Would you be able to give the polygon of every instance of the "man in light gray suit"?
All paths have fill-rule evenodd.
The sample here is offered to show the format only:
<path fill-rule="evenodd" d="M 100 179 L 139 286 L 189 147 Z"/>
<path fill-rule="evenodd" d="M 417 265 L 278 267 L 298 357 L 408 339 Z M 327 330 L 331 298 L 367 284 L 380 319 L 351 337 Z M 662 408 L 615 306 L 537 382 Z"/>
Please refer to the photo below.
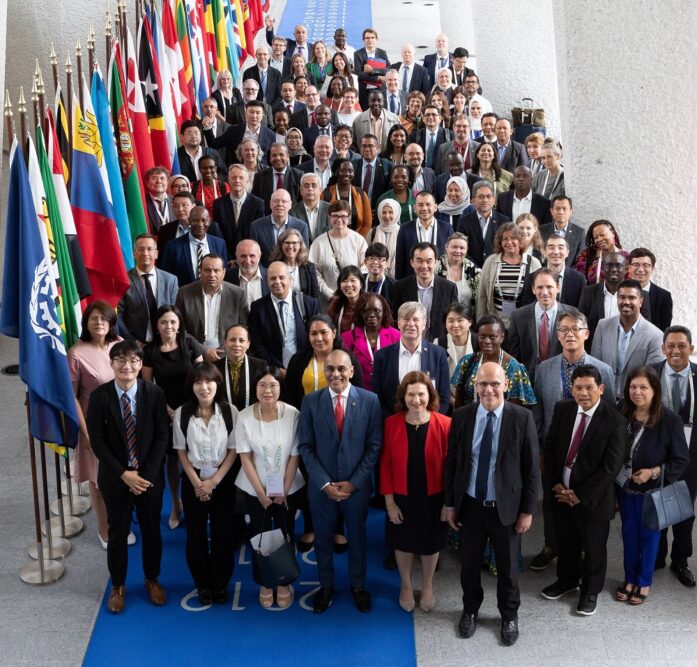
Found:
<path fill-rule="evenodd" d="M 156 239 L 148 234 L 142 234 L 136 237 L 134 248 L 134 255 L 136 266 L 128 271 L 130 286 L 121 299 L 117 307 L 119 333 L 125 339 L 135 339 L 143 343 L 151 341 L 156 330 L 155 313 L 160 306 L 174 304 L 178 293 L 178 285 L 177 278 L 169 272 L 154 268 L 158 253 Z"/>
<path fill-rule="evenodd" d="M 307 224 L 310 242 L 329 229 L 328 220 L 328 203 L 321 200 L 322 188 L 319 176 L 314 173 L 304 173 L 300 180 L 300 194 L 301 200 L 290 209 L 290 216 L 303 221 Z"/>
<path fill-rule="evenodd" d="M 604 385 L 611 388 L 614 382 L 613 371 L 607 364 L 587 354 L 584 346 L 589 334 L 587 319 L 581 312 L 568 306 L 565 311 L 558 313 L 556 320 L 556 338 L 562 350 L 561 354 L 551 357 L 537 366 L 534 384 L 534 389 L 538 402 L 533 411 L 540 441 L 545 442 L 551 422 L 555 405 L 560 400 L 572 398 L 571 389 L 571 375 L 577 367 L 589 364 L 598 368 Z M 537 571 L 544 570 L 554 562 L 557 553 L 552 511 L 554 496 L 543 469 L 543 512 L 545 547 L 531 560 L 530 569 Z M 608 390 L 600 398 L 615 407 L 614 391 Z"/>
<path fill-rule="evenodd" d="M 615 372 L 615 394 L 618 398 L 622 397 L 627 376 L 631 371 L 639 366 L 655 364 L 663 360 L 662 347 L 663 334 L 658 328 L 641 316 L 640 310 L 643 303 L 641 284 L 632 278 L 621 282 L 617 291 L 618 316 L 601 319 L 597 327 L 591 349 L 592 355 L 607 363 Z"/>

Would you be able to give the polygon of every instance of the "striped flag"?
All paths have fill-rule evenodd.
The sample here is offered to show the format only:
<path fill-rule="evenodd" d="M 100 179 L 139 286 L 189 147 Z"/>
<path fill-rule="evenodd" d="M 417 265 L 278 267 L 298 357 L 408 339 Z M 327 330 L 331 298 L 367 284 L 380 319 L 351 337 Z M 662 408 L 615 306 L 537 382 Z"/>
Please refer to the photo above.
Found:
<path fill-rule="evenodd" d="M 178 118 L 177 124 L 178 128 L 182 121 L 192 118 L 192 112 L 181 47 L 179 42 L 171 4 L 170 0 L 164 0 L 162 11 L 162 33 L 165 51 L 169 66 L 174 94 L 174 107 Z"/>
<path fill-rule="evenodd" d="M 69 164 L 70 158 L 69 131 L 69 122 L 63 99 L 60 83 L 59 82 L 56 89 L 55 104 L 55 117 L 57 121 L 55 128 L 63 164 L 62 168 L 65 184 L 69 184 Z"/>
<path fill-rule="evenodd" d="M 175 0 L 175 15 L 177 38 L 182 57 L 182 65 L 185 82 L 185 88 L 191 111 L 190 119 L 197 115 L 197 111 L 198 105 L 196 95 L 196 88 L 189 32 L 189 27 L 186 9 L 184 0 Z"/>

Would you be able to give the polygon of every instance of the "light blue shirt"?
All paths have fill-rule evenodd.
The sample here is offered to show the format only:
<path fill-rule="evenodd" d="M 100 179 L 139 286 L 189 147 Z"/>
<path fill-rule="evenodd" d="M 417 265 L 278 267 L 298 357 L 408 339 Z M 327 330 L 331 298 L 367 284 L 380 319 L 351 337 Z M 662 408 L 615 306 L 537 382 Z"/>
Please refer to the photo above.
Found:
<path fill-rule="evenodd" d="M 136 408 L 137 382 L 138 381 L 134 382 L 130 389 L 128 391 L 124 391 L 118 384 L 115 380 L 114 383 L 115 387 L 119 401 L 119 405 L 123 416 L 123 407 L 121 401 L 124 393 L 128 396 L 131 406 L 131 411 L 134 418 L 136 417 Z"/>
<path fill-rule="evenodd" d="M 672 393 L 673 375 L 675 372 L 666 361 L 664 366 L 661 379 L 663 398 L 663 404 L 672 409 Z M 680 389 L 681 405 L 686 405 L 688 396 L 689 377 L 691 368 L 689 362 L 686 367 L 681 371 L 677 372 Z"/>
<path fill-rule="evenodd" d="M 296 327 L 293 303 L 293 292 L 291 289 L 285 299 L 279 299 L 272 294 L 272 301 L 276 308 L 283 338 L 282 343 L 282 357 L 284 367 L 287 367 L 290 358 L 297 352 L 296 331 Z M 286 306 L 281 313 L 280 301 L 286 302 Z"/>
<path fill-rule="evenodd" d="M 554 347 L 553 331 L 558 309 L 556 304 L 546 311 L 540 306 L 539 302 L 536 302 L 534 310 L 535 312 L 535 317 L 536 335 L 539 348 L 539 342 L 540 338 L 539 334 L 541 323 L 542 313 L 547 311 L 548 321 L 550 349 L 550 354 Z"/>
<path fill-rule="evenodd" d="M 480 448 L 487 421 L 487 415 L 489 411 L 480 403 L 477 410 L 473 438 L 470 471 L 467 493 L 470 497 L 475 498 L 475 490 Z M 486 501 L 496 501 L 495 478 L 495 473 L 500 431 L 501 427 L 501 419 L 504 407 L 504 400 L 493 412 L 494 414 L 492 448 L 487 485 Z"/>

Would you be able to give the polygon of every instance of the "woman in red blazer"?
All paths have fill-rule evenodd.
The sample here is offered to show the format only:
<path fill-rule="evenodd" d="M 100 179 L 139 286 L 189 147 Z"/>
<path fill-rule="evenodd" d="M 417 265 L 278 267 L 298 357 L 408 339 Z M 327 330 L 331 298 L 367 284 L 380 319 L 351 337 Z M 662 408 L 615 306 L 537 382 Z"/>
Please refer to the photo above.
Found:
<path fill-rule="evenodd" d="M 422 568 L 422 585 L 419 604 L 423 611 L 431 611 L 435 605 L 432 582 L 440 551 L 447 545 L 447 527 L 443 493 L 444 485 L 443 470 L 451 419 L 438 413 L 439 397 L 426 373 L 413 371 L 406 374 L 397 391 L 396 403 L 397 413 L 385 420 L 380 479 L 387 509 L 386 540 L 388 548 L 394 549 L 401 580 L 399 603 L 403 610 L 411 612 L 415 606 L 411 577 L 414 555 L 420 556 Z"/>

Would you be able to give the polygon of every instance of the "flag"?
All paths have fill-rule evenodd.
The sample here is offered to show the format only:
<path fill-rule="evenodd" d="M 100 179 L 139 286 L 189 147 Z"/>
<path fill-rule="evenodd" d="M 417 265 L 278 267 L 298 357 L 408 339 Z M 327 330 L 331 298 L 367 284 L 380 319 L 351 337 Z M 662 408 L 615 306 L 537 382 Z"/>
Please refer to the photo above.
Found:
<path fill-rule="evenodd" d="M 232 76 L 233 84 L 239 83 L 239 60 L 241 49 L 239 42 L 239 34 L 236 34 L 234 7 L 231 3 L 231 0 L 223 0 L 224 20 L 227 33 L 228 47 L 229 47 L 228 56 L 230 69 Z"/>
<path fill-rule="evenodd" d="M 94 115 L 83 115 L 76 99 L 73 105 L 73 144 L 71 190 L 71 202 L 79 239 L 92 290 L 91 301 L 101 299 L 116 307 L 122 295 L 129 288 L 129 281 L 120 247 L 111 201 L 107 192 L 108 180 L 102 177 L 101 171 L 105 169 L 103 152 Z"/>
<path fill-rule="evenodd" d="M 124 94 L 119 44 L 115 43 L 112 49 L 108 80 L 109 92 L 109 100 L 117 154 L 128 216 L 131 237 L 132 241 L 139 235 L 148 232 L 147 220 L 145 211 L 136 155 L 137 149 L 135 145 L 131 128 L 128 109 L 124 99 Z"/>
<path fill-rule="evenodd" d="M 217 52 L 218 54 L 218 68 L 216 72 L 226 70 L 233 71 L 230 63 L 231 57 L 230 46 L 225 19 L 225 14 L 222 0 L 212 0 L 212 11 Z M 233 83 L 236 78 L 233 77 Z"/>
<path fill-rule="evenodd" d="M 48 132 L 47 130 L 48 160 L 50 165 L 55 194 L 60 213 L 60 217 L 65 235 L 77 291 L 81 300 L 91 295 L 91 289 L 78 238 L 74 219 L 65 181 L 63 177 L 63 160 L 60 150 L 54 120 L 50 108 L 47 108 Z M 79 302 L 76 306 L 76 314 L 78 325 L 78 335 L 81 324 L 81 307 Z"/>
<path fill-rule="evenodd" d="M 69 123 L 63 99 L 60 83 L 59 82 L 56 89 L 55 104 L 55 116 L 57 120 L 55 129 L 62 158 L 62 169 L 66 186 L 69 181 L 69 164 L 70 156 L 69 133 Z"/>
<path fill-rule="evenodd" d="M 184 76 L 186 96 L 188 98 L 191 114 L 187 119 L 195 117 L 197 114 L 196 86 L 195 81 L 189 32 L 189 24 L 184 0 L 175 0 L 175 14 L 177 39 L 182 57 L 182 71 Z"/>
<path fill-rule="evenodd" d="M 177 126 L 181 127 L 181 121 L 188 120 L 192 117 L 191 105 L 181 49 L 177 34 L 172 6 L 170 0 L 164 0 L 162 10 L 162 33 L 165 51 L 169 66 L 170 74 L 172 78 L 173 96 L 175 111 L 177 115 Z"/>
<path fill-rule="evenodd" d="M 56 309 L 57 290 L 51 269 L 51 262 L 41 235 L 41 228 L 35 210 L 27 172 L 22 154 L 15 137 L 11 150 L 2 299 L 2 309 L 0 313 L 0 333 L 19 339 L 19 375 L 27 386 L 31 419 L 30 428 L 33 437 L 43 441 L 75 446 L 78 432 L 78 421 L 66 353 Z"/>
<path fill-rule="evenodd" d="M 253 58 L 255 57 L 254 36 L 253 18 L 250 12 L 249 5 L 247 0 L 241 0 L 242 6 L 242 15 L 245 38 L 246 49 L 248 54 Z"/>
<path fill-rule="evenodd" d="M 206 61 L 208 65 L 209 81 L 213 83 L 217 72 L 223 69 L 219 62 L 215 28 L 215 21 L 213 13 L 213 0 L 203 0 L 203 32 L 206 51 Z"/>
<path fill-rule="evenodd" d="M 234 24 L 238 42 L 240 46 L 239 61 L 239 67 L 241 68 L 247 55 L 246 50 L 246 39 L 244 29 L 244 21 L 241 0 L 231 0 L 234 11 Z"/>
<path fill-rule="evenodd" d="M 208 76 L 205 58 L 205 50 L 199 10 L 198 11 L 196 0 L 186 0 L 186 5 L 190 39 L 192 62 L 196 88 L 195 88 L 197 104 L 197 108 L 201 109 L 201 102 L 209 96 Z"/>

